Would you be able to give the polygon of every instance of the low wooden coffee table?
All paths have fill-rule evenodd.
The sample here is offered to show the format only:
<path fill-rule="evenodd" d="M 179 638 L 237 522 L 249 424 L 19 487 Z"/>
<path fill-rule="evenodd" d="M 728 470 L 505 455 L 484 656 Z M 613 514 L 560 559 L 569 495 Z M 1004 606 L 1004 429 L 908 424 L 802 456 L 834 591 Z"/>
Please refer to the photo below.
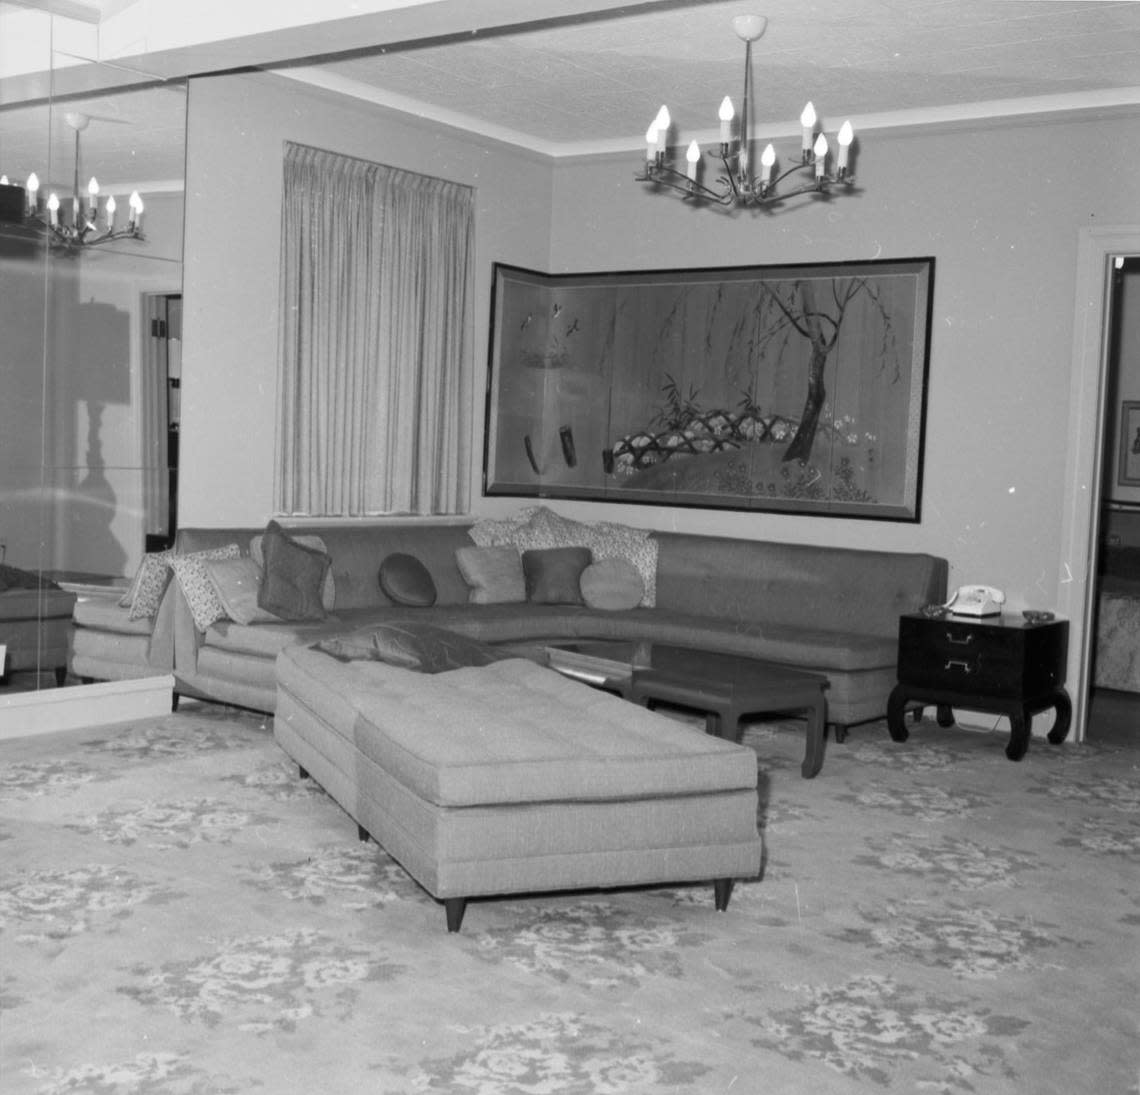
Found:
<path fill-rule="evenodd" d="M 807 742 L 801 770 L 803 778 L 814 778 L 823 767 L 828 679 L 823 675 L 747 658 L 653 644 L 650 667 L 633 667 L 628 698 L 643 705 L 664 702 L 705 712 L 707 732 L 739 742 L 741 737 L 740 720 L 744 715 L 783 712 L 805 712 L 807 720 Z"/>

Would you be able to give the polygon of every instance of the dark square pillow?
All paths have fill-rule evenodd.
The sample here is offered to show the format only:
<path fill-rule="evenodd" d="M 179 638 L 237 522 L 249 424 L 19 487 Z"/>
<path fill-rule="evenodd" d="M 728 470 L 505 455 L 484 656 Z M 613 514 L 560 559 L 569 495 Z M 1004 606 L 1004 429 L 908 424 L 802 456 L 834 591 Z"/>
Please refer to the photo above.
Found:
<path fill-rule="evenodd" d="M 563 547 L 559 548 L 525 550 L 522 555 L 527 600 L 532 603 L 551 604 L 584 604 L 580 584 L 581 574 L 592 563 L 592 551 L 586 547 Z"/>
<path fill-rule="evenodd" d="M 276 521 L 270 521 L 262 538 L 264 574 L 257 598 L 258 606 L 284 620 L 293 621 L 324 620 L 327 614 L 321 599 L 322 587 L 332 559 L 325 553 L 302 544 L 287 534 Z"/>
<path fill-rule="evenodd" d="M 497 661 L 516 656 L 508 652 L 437 626 L 413 621 L 403 621 L 398 623 L 385 624 L 374 629 L 372 637 L 379 660 L 395 665 L 428 673 L 437 673 L 460 668 L 485 666 Z"/>
<path fill-rule="evenodd" d="M 414 607 L 429 607 L 435 604 L 437 593 L 433 579 L 426 566 L 413 555 L 398 552 L 388 555 L 382 562 L 378 575 L 379 585 L 386 596 L 396 604 Z"/>

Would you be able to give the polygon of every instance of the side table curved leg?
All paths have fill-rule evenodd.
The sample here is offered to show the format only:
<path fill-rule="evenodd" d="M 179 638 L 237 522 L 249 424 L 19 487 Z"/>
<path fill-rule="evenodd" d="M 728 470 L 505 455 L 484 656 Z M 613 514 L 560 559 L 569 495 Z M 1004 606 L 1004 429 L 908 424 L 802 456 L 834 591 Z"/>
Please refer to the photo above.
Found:
<path fill-rule="evenodd" d="M 1020 761 L 1024 756 L 1028 748 L 1030 735 L 1029 731 L 1030 717 L 1028 712 L 1023 709 L 1016 714 L 1010 713 L 1011 732 L 1010 739 L 1005 750 L 1007 758 L 1012 761 Z"/>
<path fill-rule="evenodd" d="M 937 706 L 937 724 L 943 728 L 947 728 L 955 724 L 955 718 L 952 707 L 948 705 L 941 704 Z"/>
<path fill-rule="evenodd" d="M 825 748 L 826 700 L 821 689 L 817 699 L 806 711 L 807 721 L 805 754 L 801 769 L 802 778 L 814 778 L 822 768 Z"/>
<path fill-rule="evenodd" d="M 1047 733 L 1047 740 L 1053 744 L 1059 744 L 1066 740 L 1070 729 L 1072 710 L 1071 700 L 1067 692 L 1063 689 L 1058 692 L 1055 701 L 1055 709 L 1056 713 L 1054 727 Z"/>
<path fill-rule="evenodd" d="M 906 727 L 904 718 L 907 699 L 907 694 L 903 686 L 899 685 L 892 690 L 888 700 L 887 711 L 887 725 L 891 738 L 897 742 L 905 742 L 909 736 L 909 732 Z"/>

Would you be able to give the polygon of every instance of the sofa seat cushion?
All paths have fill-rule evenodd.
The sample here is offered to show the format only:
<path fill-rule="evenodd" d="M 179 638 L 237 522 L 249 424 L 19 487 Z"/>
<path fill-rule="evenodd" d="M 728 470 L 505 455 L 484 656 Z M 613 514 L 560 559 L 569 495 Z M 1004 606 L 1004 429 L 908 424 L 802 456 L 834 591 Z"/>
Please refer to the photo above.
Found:
<path fill-rule="evenodd" d="M 756 761 L 732 744 L 590 688 L 526 660 L 510 659 L 479 668 L 464 668 L 427 677 L 381 663 L 352 663 L 368 686 L 358 698 L 354 740 L 361 753 L 423 799 L 444 807 L 469 807 L 495 804 L 624 799 L 747 789 L 756 785 Z"/>
<path fill-rule="evenodd" d="M 118 590 L 104 594 L 83 594 L 77 599 L 73 611 L 73 620 L 78 627 L 93 629 L 120 634 L 149 636 L 155 628 L 155 616 L 131 618 L 129 605 L 120 604 L 121 594 Z"/>
<path fill-rule="evenodd" d="M 45 588 L 10 589 L 0 592 L 0 621 L 29 620 L 44 618 L 71 618 L 77 594 L 57 588 Z"/>

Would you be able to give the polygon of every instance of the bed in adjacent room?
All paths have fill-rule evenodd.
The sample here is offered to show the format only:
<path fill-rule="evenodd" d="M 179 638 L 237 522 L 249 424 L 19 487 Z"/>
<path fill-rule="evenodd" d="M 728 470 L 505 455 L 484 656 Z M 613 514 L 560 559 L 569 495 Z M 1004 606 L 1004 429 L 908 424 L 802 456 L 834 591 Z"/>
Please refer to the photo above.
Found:
<path fill-rule="evenodd" d="M 1111 547 L 1104 550 L 1098 588 L 1098 609 L 1094 684 L 1099 687 L 1140 693 L 1140 547 Z"/>

